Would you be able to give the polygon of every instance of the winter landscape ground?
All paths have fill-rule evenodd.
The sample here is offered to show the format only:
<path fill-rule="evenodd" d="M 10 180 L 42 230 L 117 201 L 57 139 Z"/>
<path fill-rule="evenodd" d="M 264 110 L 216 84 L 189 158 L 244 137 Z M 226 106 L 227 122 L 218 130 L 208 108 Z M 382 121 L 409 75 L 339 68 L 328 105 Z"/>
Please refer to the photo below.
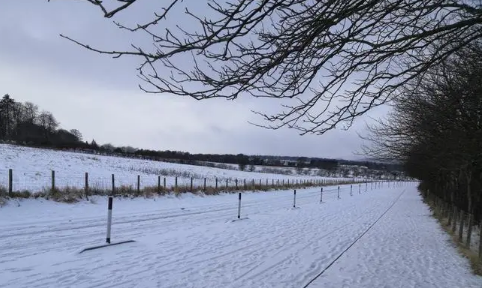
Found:
<path fill-rule="evenodd" d="M 421 199 L 414 183 L 392 183 L 390 187 L 385 183 L 384 187 L 370 185 L 350 195 L 350 186 L 342 186 L 339 200 L 336 187 L 326 187 L 321 204 L 319 188 L 298 190 L 296 208 L 293 208 L 293 191 L 279 191 L 260 193 L 244 192 L 241 213 L 243 220 L 237 222 L 237 195 L 229 194 L 203 197 L 184 194 L 180 197 L 114 199 L 112 241 L 136 240 L 132 243 L 79 253 L 81 249 L 105 242 L 106 218 L 106 197 L 96 196 L 92 202 L 84 201 L 74 204 L 57 203 L 40 199 L 11 200 L 0 211 L 0 287 L 469 287 L 482 287 L 482 278 L 471 274 L 468 261 L 460 256 Z"/>
<path fill-rule="evenodd" d="M 135 186 L 138 174 L 141 178 L 140 187 L 157 186 L 158 176 L 166 177 L 167 186 L 173 186 L 177 175 L 179 185 L 187 185 L 193 179 L 195 186 L 203 185 L 205 177 L 208 185 L 213 186 L 216 178 L 220 181 L 220 185 L 226 185 L 226 180 L 232 188 L 236 180 L 259 181 L 263 183 L 280 180 L 291 181 L 295 180 L 334 179 L 325 177 L 300 175 L 288 175 L 248 172 L 162 162 L 137 159 L 123 158 L 68 152 L 62 152 L 46 149 L 40 149 L 10 145 L 0 144 L 0 154 L 2 158 L 0 162 L 0 186 L 7 187 L 9 169 L 13 169 L 13 186 L 16 191 L 28 190 L 34 192 L 38 192 L 51 185 L 51 170 L 56 172 L 56 187 L 62 187 L 66 186 L 80 188 L 84 187 L 85 173 L 89 173 L 89 179 L 91 188 L 107 189 L 111 188 L 111 175 L 115 174 L 116 186 L 124 185 Z M 343 178 L 336 178 L 336 180 L 343 180 Z"/>

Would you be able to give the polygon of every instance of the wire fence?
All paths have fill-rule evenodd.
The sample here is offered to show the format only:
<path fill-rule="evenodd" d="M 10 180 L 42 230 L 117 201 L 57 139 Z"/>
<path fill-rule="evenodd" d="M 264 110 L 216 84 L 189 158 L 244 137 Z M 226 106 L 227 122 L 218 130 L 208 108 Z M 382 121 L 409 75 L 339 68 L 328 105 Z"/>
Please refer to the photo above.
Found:
<path fill-rule="evenodd" d="M 472 214 L 454 204 L 455 203 L 448 202 L 434 194 L 426 191 L 425 198 L 427 202 L 432 208 L 435 215 L 439 218 L 446 229 L 454 236 L 461 246 L 469 251 L 469 252 L 474 253 L 473 257 L 477 257 L 480 264 L 482 265 L 482 221 Z M 479 223 L 476 223 L 477 218 Z"/>
<path fill-rule="evenodd" d="M 205 192 L 284 189 L 344 184 L 364 182 L 368 183 L 366 179 L 350 179 L 342 178 L 338 179 L 312 178 L 288 178 L 284 176 L 277 178 L 241 178 L 217 176 L 205 176 L 197 174 L 177 172 L 176 176 L 154 175 L 150 170 L 148 174 L 138 174 L 125 171 L 110 175 L 84 172 L 44 171 L 21 171 L 10 169 L 0 169 L 0 192 L 12 196 L 16 193 L 24 192 L 32 195 L 40 193 L 48 193 L 52 191 L 77 190 L 85 190 L 85 197 L 89 194 L 111 194 L 117 191 L 132 192 L 141 192 L 145 191 L 156 192 Z"/>

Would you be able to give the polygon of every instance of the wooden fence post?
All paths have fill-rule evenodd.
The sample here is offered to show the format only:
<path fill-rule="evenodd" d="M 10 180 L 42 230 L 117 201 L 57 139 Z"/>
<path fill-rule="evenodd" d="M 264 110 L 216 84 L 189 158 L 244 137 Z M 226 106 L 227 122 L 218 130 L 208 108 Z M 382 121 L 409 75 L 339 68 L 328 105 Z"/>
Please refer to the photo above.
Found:
<path fill-rule="evenodd" d="M 51 191 L 54 191 L 55 189 L 55 172 L 53 169 L 51 172 L 51 183 L 52 181 L 51 186 Z"/>
<path fill-rule="evenodd" d="M 86 200 L 90 200 L 88 199 L 89 185 L 89 179 L 88 172 L 85 172 L 85 184 L 84 188 L 85 192 Z"/>
<path fill-rule="evenodd" d="M 164 177 L 163 180 L 163 185 L 165 192 L 167 188 L 166 183 L 166 177 Z"/>
<path fill-rule="evenodd" d="M 113 193 L 110 195 L 114 195 L 115 191 L 115 176 L 116 175 L 112 174 L 112 189 L 111 193 Z"/>
<path fill-rule="evenodd" d="M 137 192 L 139 195 L 140 191 L 140 175 L 138 175 L 137 178 Z"/>
<path fill-rule="evenodd" d="M 453 219 L 452 228 L 452 232 L 455 233 L 457 224 L 457 208 L 454 204 L 453 213 Z"/>
<path fill-rule="evenodd" d="M 461 208 L 460 210 L 460 222 L 459 231 L 459 235 L 458 237 L 460 242 L 463 242 L 463 231 L 465 218 L 465 214 L 463 210 Z"/>
<path fill-rule="evenodd" d="M 205 177 L 204 180 L 203 191 L 206 192 L 206 183 L 207 179 Z"/>
<path fill-rule="evenodd" d="M 161 191 L 161 176 L 158 176 L 158 186 L 157 184 L 158 188 L 158 193 L 162 192 Z"/>
<path fill-rule="evenodd" d="M 175 180 L 175 193 L 179 192 L 178 191 L 178 179 L 176 175 Z"/>
<path fill-rule="evenodd" d="M 216 191 L 218 188 L 218 180 L 219 179 L 215 178 L 215 185 Z"/>
<path fill-rule="evenodd" d="M 480 221 L 479 228 L 479 252 L 478 254 L 479 258 L 479 262 L 482 263 L 482 221 Z"/>
<path fill-rule="evenodd" d="M 468 213 L 468 228 L 467 232 L 466 245 L 470 251 L 472 231 L 473 221 L 473 217 L 471 213 Z"/>
<path fill-rule="evenodd" d="M 8 186 L 8 196 L 12 196 L 11 195 L 13 192 L 13 170 L 11 169 L 9 169 L 9 173 Z"/>

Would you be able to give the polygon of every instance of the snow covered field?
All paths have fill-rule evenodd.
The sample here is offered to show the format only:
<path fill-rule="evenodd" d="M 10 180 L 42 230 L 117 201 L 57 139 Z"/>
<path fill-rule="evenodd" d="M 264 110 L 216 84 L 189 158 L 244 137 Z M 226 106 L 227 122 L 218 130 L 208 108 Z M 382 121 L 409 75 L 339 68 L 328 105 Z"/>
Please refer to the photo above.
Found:
<path fill-rule="evenodd" d="M 221 181 L 220 185 L 225 185 L 226 179 L 232 187 L 235 179 L 245 179 L 249 182 L 254 179 L 258 184 L 259 179 L 264 183 L 280 179 L 290 180 L 315 179 L 329 179 L 313 176 L 291 176 L 221 169 L 145 160 L 94 155 L 69 152 L 62 152 L 50 150 L 0 144 L 0 186 L 7 187 L 8 183 L 8 170 L 13 168 L 13 186 L 16 191 L 26 190 L 37 192 L 51 185 L 51 173 L 53 169 L 56 173 L 55 179 L 56 187 L 63 187 L 67 186 L 80 188 L 84 187 L 85 179 L 85 173 L 89 172 L 89 180 L 91 188 L 109 189 L 111 185 L 111 175 L 115 174 L 116 185 L 130 185 L 135 187 L 137 183 L 137 175 L 141 176 L 141 188 L 147 186 L 156 186 L 159 175 L 170 174 L 166 178 L 166 185 L 170 187 L 174 185 L 175 176 L 179 176 L 178 185 L 187 185 L 190 181 L 191 177 L 194 178 L 194 186 L 202 186 L 206 177 L 208 186 L 213 186 L 216 177 Z"/>
<path fill-rule="evenodd" d="M 249 219 L 233 222 L 237 213 L 237 195 L 230 194 L 206 197 L 184 195 L 180 198 L 161 197 L 152 199 L 114 200 L 112 241 L 134 239 L 135 243 L 109 247 L 79 254 L 81 248 L 103 243 L 105 238 L 106 198 L 96 197 L 97 203 L 81 202 L 71 205 L 31 199 L 9 202 L 0 212 L 0 287 L 277 287 L 482 287 L 482 278 L 470 274 L 468 261 L 460 257 L 449 242 L 449 238 L 430 215 L 427 206 L 423 203 L 413 183 L 400 187 L 383 187 L 349 195 L 349 186 L 344 186 L 338 201 L 336 187 L 327 187 L 323 197 L 324 203 L 320 204 L 320 189 L 299 190 L 297 196 L 297 209 L 293 209 L 293 191 L 243 194 L 242 216 Z"/>

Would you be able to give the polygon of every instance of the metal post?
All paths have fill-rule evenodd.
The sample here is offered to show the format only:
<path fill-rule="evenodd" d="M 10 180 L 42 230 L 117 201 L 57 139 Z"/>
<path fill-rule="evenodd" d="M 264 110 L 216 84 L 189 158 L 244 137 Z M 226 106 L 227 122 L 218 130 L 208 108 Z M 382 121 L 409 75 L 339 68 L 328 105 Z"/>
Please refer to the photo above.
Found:
<path fill-rule="evenodd" d="M 140 175 L 138 175 L 137 178 L 137 192 L 139 195 L 140 191 Z"/>
<path fill-rule="evenodd" d="M 353 191 L 352 186 L 352 185 L 350 185 L 350 196 L 353 196 L 352 189 Z"/>
<path fill-rule="evenodd" d="M 166 177 L 164 177 L 163 180 L 163 185 L 165 191 L 167 189 L 166 182 Z"/>
<path fill-rule="evenodd" d="M 338 186 L 338 199 L 341 199 L 340 194 L 340 186 Z"/>
<path fill-rule="evenodd" d="M 207 179 L 205 177 L 204 180 L 203 191 L 206 192 L 206 183 Z"/>
<path fill-rule="evenodd" d="M 113 197 L 111 196 L 109 196 L 108 201 L 108 211 L 107 228 L 106 243 L 110 244 L 111 242 L 111 233 L 112 215 Z"/>
<path fill-rule="evenodd" d="M 323 201 L 323 187 L 321 187 L 320 199 L 320 203 L 324 202 Z"/>

